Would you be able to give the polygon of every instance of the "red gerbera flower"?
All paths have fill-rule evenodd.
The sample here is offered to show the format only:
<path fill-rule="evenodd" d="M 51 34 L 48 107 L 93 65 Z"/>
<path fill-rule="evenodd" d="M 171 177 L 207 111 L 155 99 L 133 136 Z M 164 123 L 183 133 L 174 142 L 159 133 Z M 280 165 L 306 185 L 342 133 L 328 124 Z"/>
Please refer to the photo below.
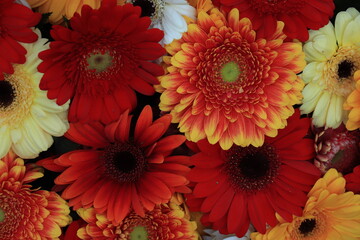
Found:
<path fill-rule="evenodd" d="M 127 111 L 121 115 L 119 120 L 105 127 L 99 123 L 90 125 L 78 124 L 71 124 L 66 136 L 76 142 L 93 148 L 92 149 L 76 150 L 65 154 L 55 159 L 53 163 L 68 168 L 55 179 L 55 183 L 59 185 L 68 185 L 62 194 L 63 198 L 70 199 L 69 204 L 75 208 L 94 206 L 97 212 L 106 214 L 108 219 L 116 224 L 122 221 L 132 208 L 137 214 L 144 216 L 145 209 L 152 210 L 155 205 L 168 202 L 174 192 L 187 192 L 191 191 L 185 186 L 189 182 L 184 176 L 190 170 L 188 166 L 189 156 L 169 156 L 175 148 L 179 146 L 185 141 L 185 137 L 181 135 L 172 135 L 161 138 L 169 127 L 171 120 L 171 115 L 166 115 L 152 122 L 152 109 L 147 105 L 140 115 L 135 127 L 134 134 L 130 136 L 130 127 L 132 116 L 129 116 Z"/>
<path fill-rule="evenodd" d="M 360 194 L 360 165 L 353 169 L 353 172 L 346 175 L 344 177 L 346 181 L 346 188 L 348 191 L 352 191 L 357 194 Z"/>
<path fill-rule="evenodd" d="M 14 0 L 2 0 L 0 3 L 0 80 L 4 79 L 3 73 L 12 74 L 14 71 L 12 65 L 14 63 L 18 63 L 20 64 L 25 63 L 25 58 L 26 50 L 19 42 L 27 43 L 31 43 L 36 41 L 38 37 L 36 33 L 32 31 L 31 27 L 34 27 L 39 21 L 41 17 L 41 14 L 35 13 L 30 9 L 22 5 L 14 3 Z"/>
<path fill-rule="evenodd" d="M 239 237 L 245 234 L 251 222 L 258 231 L 264 233 L 266 229 L 266 225 L 275 226 L 277 222 L 275 212 L 288 221 L 292 221 L 292 215 L 301 215 L 303 207 L 307 199 L 306 195 L 320 175 L 320 171 L 308 161 L 314 157 L 314 143 L 312 139 L 304 138 L 310 126 L 309 118 L 299 119 L 300 113 L 297 111 L 289 120 L 289 124 L 285 129 L 281 130 L 276 138 L 266 138 L 263 146 L 257 148 L 252 146 L 248 147 L 234 146 L 226 151 L 221 149 L 219 145 L 211 145 L 206 140 L 199 141 L 194 149 L 197 153 L 190 158 L 195 166 L 188 175 L 188 179 L 195 183 L 194 191 L 189 197 L 188 204 L 192 210 L 204 212 L 202 222 L 206 225 L 213 223 L 213 228 L 218 230 L 222 233 L 235 233 Z"/>
<path fill-rule="evenodd" d="M 277 24 L 277 21 L 282 21 L 285 23 L 284 32 L 290 39 L 297 39 L 303 42 L 307 40 L 309 36 L 307 27 L 308 28 L 316 30 L 328 23 L 330 17 L 332 17 L 335 6 L 333 0 L 275 0 L 271 1 L 257 0 L 218 0 L 219 5 L 227 12 L 234 8 L 238 8 L 242 17 L 247 17 L 251 20 L 253 27 L 257 32 L 258 37 L 269 36 L 275 32 Z"/>
<path fill-rule="evenodd" d="M 103 0 L 100 9 L 95 10 L 84 4 L 81 15 L 77 14 L 70 20 L 71 29 L 56 25 L 50 33 L 55 41 L 50 43 L 50 49 L 38 54 L 45 61 L 37 67 L 44 75 L 40 84 L 40 88 L 48 91 L 48 97 L 57 101 L 60 106 L 74 96 L 69 111 L 69 121 L 74 122 L 78 121 L 85 122 L 101 120 L 104 124 L 118 119 L 122 112 L 127 109 L 133 109 L 136 105 L 136 96 L 134 90 L 146 95 L 152 95 L 154 90 L 152 85 L 158 83 L 157 77 L 163 73 L 162 67 L 149 61 L 160 57 L 166 52 L 158 42 L 163 38 L 163 32 L 158 29 L 148 29 L 151 22 L 149 17 L 140 17 L 142 8 L 127 4 L 119 7 L 115 0 Z"/>

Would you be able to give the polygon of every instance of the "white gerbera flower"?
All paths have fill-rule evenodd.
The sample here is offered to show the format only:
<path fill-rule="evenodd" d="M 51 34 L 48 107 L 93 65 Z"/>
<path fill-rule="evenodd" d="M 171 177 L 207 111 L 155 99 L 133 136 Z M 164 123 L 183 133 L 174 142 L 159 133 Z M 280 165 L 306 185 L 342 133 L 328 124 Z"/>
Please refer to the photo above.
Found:
<path fill-rule="evenodd" d="M 40 31 L 36 30 L 36 32 L 39 36 L 39 40 L 31 44 L 22 44 L 27 51 L 25 64 L 14 64 L 14 74 L 5 74 L 5 79 L 0 82 L 0 158 L 6 155 L 11 148 L 20 158 L 32 158 L 37 157 L 40 152 L 48 149 L 53 144 L 53 138 L 50 136 L 62 136 L 67 130 L 69 126 L 67 119 L 68 102 L 62 106 L 58 106 L 53 100 L 49 100 L 46 95 L 48 93 L 39 89 L 39 83 L 43 74 L 37 71 L 37 67 L 41 61 L 38 57 L 39 52 L 48 49 L 47 39 L 41 38 Z"/>
<path fill-rule="evenodd" d="M 127 0 L 136 6 L 140 6 L 142 9 L 142 16 L 149 16 L 152 21 L 150 28 L 156 28 L 160 29 L 164 31 L 164 37 L 161 43 L 163 44 L 167 44 L 171 43 L 174 39 L 179 39 L 182 37 L 182 33 L 187 31 L 187 23 L 184 17 L 185 16 L 195 20 L 196 11 L 194 7 L 190 6 L 186 0 Z"/>
<path fill-rule="evenodd" d="M 343 110 L 343 104 L 347 97 L 355 88 L 354 74 L 356 70 L 360 70 L 360 14 L 355 8 L 350 8 L 337 14 L 334 27 L 331 22 L 324 27 L 316 31 L 310 30 L 310 37 L 304 46 L 305 58 L 308 63 L 303 72 L 302 77 L 306 85 L 303 91 L 304 100 L 301 109 L 302 113 L 309 113 L 313 112 L 313 122 L 315 126 L 337 128 L 341 123 L 346 121 L 348 111 Z"/>
<path fill-rule="evenodd" d="M 250 234 L 255 231 L 254 227 L 251 225 L 249 225 L 249 229 L 248 230 L 244 236 L 240 238 L 238 237 L 234 234 L 224 235 L 219 232 L 212 229 L 206 229 L 203 231 L 209 235 L 210 236 L 202 236 L 203 240 L 250 240 Z"/>

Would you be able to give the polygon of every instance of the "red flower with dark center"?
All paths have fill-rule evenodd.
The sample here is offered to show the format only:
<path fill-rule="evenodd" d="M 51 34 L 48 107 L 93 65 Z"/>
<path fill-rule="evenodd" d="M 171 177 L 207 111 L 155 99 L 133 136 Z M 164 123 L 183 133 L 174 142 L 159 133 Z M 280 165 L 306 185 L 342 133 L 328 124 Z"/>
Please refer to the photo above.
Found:
<path fill-rule="evenodd" d="M 301 215 L 303 207 L 307 199 L 306 195 L 320 175 L 320 171 L 308 161 L 314 157 L 313 139 L 305 138 L 311 122 L 308 118 L 300 119 L 298 110 L 289 120 L 288 126 L 279 132 L 278 136 L 274 138 L 266 138 L 263 146 L 257 148 L 252 146 L 246 147 L 234 146 L 226 151 L 221 149 L 219 145 L 211 145 L 206 140 L 202 140 L 190 147 L 197 153 L 190 158 L 195 166 L 188 175 L 189 180 L 195 184 L 194 191 L 189 197 L 188 204 L 192 210 L 204 212 L 202 219 L 204 225 L 213 224 L 213 228 L 225 234 L 234 233 L 240 237 L 246 234 L 250 221 L 259 232 L 266 232 L 266 223 L 273 227 L 277 223 L 275 212 L 288 221 L 292 221 L 292 215 Z"/>
<path fill-rule="evenodd" d="M 277 21 L 282 21 L 285 23 L 284 32 L 290 39 L 297 39 L 303 42 L 307 40 L 309 36 L 307 28 L 316 30 L 326 25 L 331 17 L 332 17 L 335 6 L 333 0 L 217 0 L 214 4 L 219 6 L 227 12 L 228 12 L 233 8 L 238 8 L 242 17 L 248 17 L 253 24 L 253 28 L 256 30 L 259 37 L 264 37 L 269 36 L 274 33 L 276 29 Z"/>
<path fill-rule="evenodd" d="M 0 80 L 4 79 L 3 73 L 11 74 L 15 71 L 12 66 L 13 63 L 18 63 L 20 64 L 25 63 L 25 59 L 26 49 L 18 42 L 26 43 L 30 43 L 35 42 L 38 38 L 37 34 L 30 28 L 33 27 L 38 23 L 41 17 L 41 14 L 35 13 L 30 9 L 22 5 L 14 3 L 14 0 L 2 0 L 0 3 Z"/>
<path fill-rule="evenodd" d="M 181 135 L 173 135 L 162 137 L 170 125 L 171 115 L 165 115 L 153 122 L 151 107 L 146 106 L 141 113 L 135 126 L 134 134 L 130 134 L 130 127 L 132 116 L 128 116 L 128 111 L 123 113 L 118 121 L 103 127 L 101 123 L 85 124 L 71 124 L 69 130 L 65 135 L 73 141 L 92 148 L 67 152 L 52 162 L 62 167 L 56 168 L 49 163 L 50 159 L 40 162 L 41 164 L 57 171 L 63 167 L 67 168 L 55 180 L 56 185 L 68 185 L 62 194 L 62 198 L 69 199 L 69 203 L 75 210 L 82 207 L 86 208 L 93 206 L 98 213 L 104 213 L 110 221 L 116 224 L 120 223 L 132 209 L 139 215 L 144 216 L 145 210 L 152 211 L 155 205 L 168 202 L 174 192 L 190 193 L 190 189 L 186 187 L 188 180 L 184 177 L 189 171 L 189 156 L 170 156 L 173 150 L 179 146 L 185 141 L 185 137 Z"/>
<path fill-rule="evenodd" d="M 70 21 L 71 29 L 56 25 L 50 33 L 55 41 L 50 43 L 50 49 L 42 52 L 38 56 L 45 61 L 37 67 L 44 75 L 40 84 L 40 88 L 48 91 L 48 97 L 56 100 L 60 106 L 73 97 L 69 112 L 69 122 L 80 122 L 100 121 L 106 123 L 116 120 L 125 109 L 133 109 L 136 105 L 136 96 L 134 90 L 146 95 L 154 94 L 153 84 L 158 84 L 157 76 L 163 74 L 162 67 L 149 61 L 160 57 L 166 52 L 158 42 L 163 38 L 163 32 L 158 29 L 148 29 L 151 22 L 149 17 L 140 17 L 141 8 L 128 4 L 119 7 L 115 0 L 103 0 L 100 9 L 95 10 L 86 5 L 83 6 L 81 16 L 76 13 Z"/>

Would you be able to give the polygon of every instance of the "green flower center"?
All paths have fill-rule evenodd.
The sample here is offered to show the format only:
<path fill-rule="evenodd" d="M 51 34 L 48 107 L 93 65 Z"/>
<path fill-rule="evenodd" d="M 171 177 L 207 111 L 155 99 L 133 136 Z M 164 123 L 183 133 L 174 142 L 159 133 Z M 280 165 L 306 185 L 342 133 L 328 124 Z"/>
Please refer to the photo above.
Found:
<path fill-rule="evenodd" d="M 136 228 L 135 226 L 130 234 L 130 240 L 148 240 L 148 234 L 146 228 L 143 226 L 136 226 Z"/>
<path fill-rule="evenodd" d="M 239 66 L 234 62 L 229 62 L 225 64 L 224 64 L 221 69 L 220 72 L 221 72 L 221 76 L 224 82 L 231 83 L 236 81 L 241 73 Z"/>
<path fill-rule="evenodd" d="M 87 58 L 88 68 L 90 70 L 95 70 L 96 73 L 99 73 L 104 71 L 109 67 L 113 64 L 112 63 L 113 57 L 107 52 L 103 53 L 100 53 L 92 54 Z"/>
<path fill-rule="evenodd" d="M 5 211 L 4 213 L 3 209 L 0 208 L 0 223 L 4 222 L 5 218 Z"/>

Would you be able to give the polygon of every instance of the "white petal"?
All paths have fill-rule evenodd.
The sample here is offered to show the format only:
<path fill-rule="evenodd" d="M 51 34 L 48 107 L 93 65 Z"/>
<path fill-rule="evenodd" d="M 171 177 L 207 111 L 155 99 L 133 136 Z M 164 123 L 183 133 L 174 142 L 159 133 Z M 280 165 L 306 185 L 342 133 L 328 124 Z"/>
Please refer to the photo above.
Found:
<path fill-rule="evenodd" d="M 313 113 L 313 122 L 315 126 L 320 127 L 324 127 L 325 125 L 328 112 L 329 105 L 330 103 L 331 95 L 329 92 L 325 91 L 321 96 L 317 104 Z"/>
<path fill-rule="evenodd" d="M 186 21 L 185 20 L 174 8 L 170 7 L 165 7 L 164 12 L 164 17 L 163 24 L 165 24 L 166 23 L 171 25 L 175 28 L 182 32 L 186 31 L 187 27 Z"/>
<path fill-rule="evenodd" d="M 359 29 L 360 23 L 360 16 L 357 17 L 357 18 L 350 22 L 349 22 L 344 31 L 343 36 L 343 41 L 342 45 L 345 46 L 349 46 L 360 43 L 360 27 Z"/>
<path fill-rule="evenodd" d="M 344 37 L 343 35 L 346 28 L 348 24 L 352 19 L 352 17 L 349 13 L 345 12 L 339 12 L 336 17 L 335 22 L 335 32 L 339 47 L 340 46 L 342 46 Z"/>
<path fill-rule="evenodd" d="M 61 136 L 68 130 L 69 126 L 65 116 L 59 117 L 62 115 L 56 114 L 47 114 L 43 117 L 39 117 L 33 116 L 33 118 L 38 125 L 45 131 L 53 136 Z"/>
<path fill-rule="evenodd" d="M 344 102 L 342 100 L 341 102 L 341 97 L 336 96 L 338 95 L 333 94 L 331 97 L 326 120 L 326 125 L 327 127 L 336 128 L 341 124 L 342 120 L 342 112 L 343 114 L 342 108 L 342 104 L 339 106 L 337 105 Z"/>
<path fill-rule="evenodd" d="M 9 151 L 11 146 L 10 132 L 8 127 L 6 126 L 2 126 L 0 129 L 0 140 L 1 138 L 0 147 L 0 158 L 4 157 Z"/>
<path fill-rule="evenodd" d="M 42 130 L 32 117 L 29 117 L 28 119 L 24 121 L 24 124 L 23 129 L 25 129 L 24 134 L 29 142 L 34 148 L 34 152 L 39 152 L 47 150 L 51 145 L 53 141 L 52 137 L 47 133 Z"/>
<path fill-rule="evenodd" d="M 22 138 L 22 134 L 21 129 L 12 129 L 10 132 L 11 140 L 12 138 L 12 143 L 16 145 L 21 139 Z"/>

